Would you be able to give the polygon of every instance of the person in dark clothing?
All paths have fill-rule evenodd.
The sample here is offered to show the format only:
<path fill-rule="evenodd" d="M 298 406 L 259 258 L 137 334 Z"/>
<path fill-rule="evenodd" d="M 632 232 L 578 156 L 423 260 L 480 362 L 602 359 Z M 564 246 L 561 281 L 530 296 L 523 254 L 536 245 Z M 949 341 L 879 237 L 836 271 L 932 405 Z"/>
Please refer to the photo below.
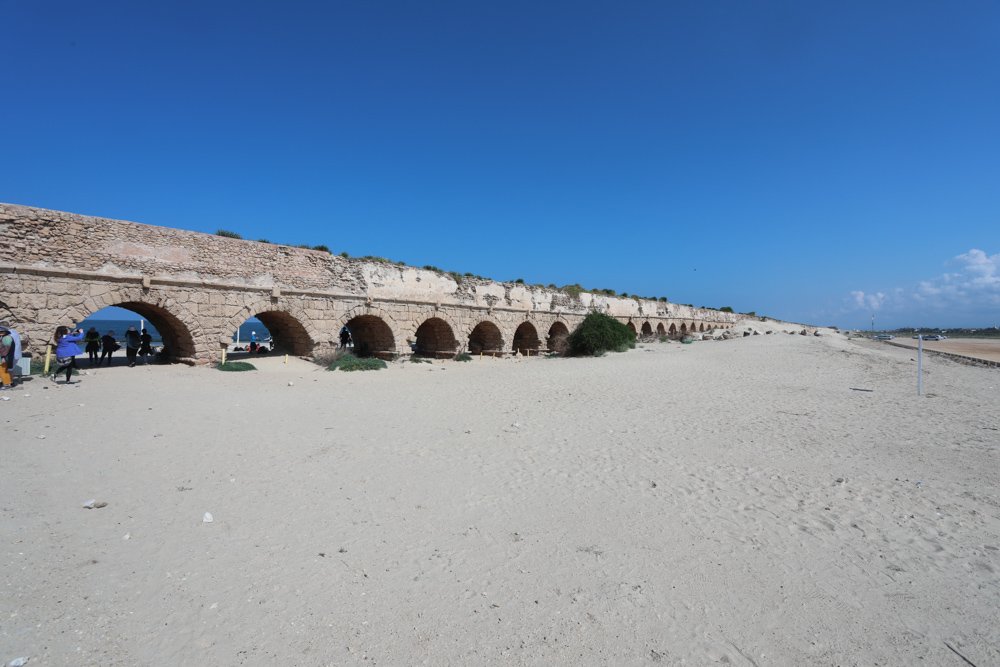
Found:
<path fill-rule="evenodd" d="M 129 327 L 125 335 L 126 352 L 128 364 L 129 367 L 135 367 L 136 359 L 141 343 L 141 337 L 135 327 Z"/>
<path fill-rule="evenodd" d="M 108 331 L 108 333 L 101 337 L 101 357 L 98 363 L 99 367 L 106 357 L 107 359 L 107 366 L 111 365 L 113 353 L 120 348 L 114 337 L 114 331 Z"/>
<path fill-rule="evenodd" d="M 101 336 L 95 327 L 91 327 L 84 336 L 85 350 L 88 354 L 89 360 L 89 365 L 92 367 L 99 362 L 99 353 L 101 346 Z"/>
<path fill-rule="evenodd" d="M 151 336 L 145 328 L 143 328 L 140 337 L 140 346 L 138 352 L 139 355 L 143 357 L 143 361 L 144 365 L 148 363 L 147 356 L 152 354 L 151 344 L 152 338 Z"/>
<path fill-rule="evenodd" d="M 351 335 L 349 331 L 346 326 L 341 328 L 340 335 L 340 348 L 346 348 L 351 341 Z"/>

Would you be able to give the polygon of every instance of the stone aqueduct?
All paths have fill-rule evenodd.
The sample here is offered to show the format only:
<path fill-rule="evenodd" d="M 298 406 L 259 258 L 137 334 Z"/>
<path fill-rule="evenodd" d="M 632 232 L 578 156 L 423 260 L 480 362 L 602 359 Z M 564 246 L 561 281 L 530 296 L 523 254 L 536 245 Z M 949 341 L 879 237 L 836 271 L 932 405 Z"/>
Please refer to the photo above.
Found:
<path fill-rule="evenodd" d="M 675 334 L 731 327 L 738 315 L 662 302 L 588 294 L 573 296 L 557 290 L 471 278 L 454 279 L 450 274 L 389 263 L 345 258 L 325 252 L 0 203 L 0 320 L 9 320 L 25 337 L 27 350 L 40 354 L 57 325 L 78 323 L 105 306 L 123 306 L 141 315 L 157 327 L 172 358 L 189 363 L 207 363 L 217 359 L 239 325 L 254 315 L 273 333 L 279 350 L 302 356 L 317 355 L 336 346 L 341 326 L 350 327 L 359 352 L 385 357 L 409 354 L 414 350 L 433 356 L 449 356 L 462 351 L 487 354 L 536 353 L 557 347 L 589 311 L 597 309 L 625 322 L 640 334 Z"/>

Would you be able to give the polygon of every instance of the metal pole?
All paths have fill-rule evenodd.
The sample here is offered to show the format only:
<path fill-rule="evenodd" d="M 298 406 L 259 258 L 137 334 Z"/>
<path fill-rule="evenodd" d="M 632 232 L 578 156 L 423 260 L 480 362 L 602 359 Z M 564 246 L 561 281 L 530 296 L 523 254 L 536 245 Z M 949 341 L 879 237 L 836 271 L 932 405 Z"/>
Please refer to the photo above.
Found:
<path fill-rule="evenodd" d="M 922 394 L 922 344 L 923 340 L 922 335 L 918 335 L 918 345 L 917 370 L 918 374 L 917 383 L 917 390 L 918 396 Z"/>

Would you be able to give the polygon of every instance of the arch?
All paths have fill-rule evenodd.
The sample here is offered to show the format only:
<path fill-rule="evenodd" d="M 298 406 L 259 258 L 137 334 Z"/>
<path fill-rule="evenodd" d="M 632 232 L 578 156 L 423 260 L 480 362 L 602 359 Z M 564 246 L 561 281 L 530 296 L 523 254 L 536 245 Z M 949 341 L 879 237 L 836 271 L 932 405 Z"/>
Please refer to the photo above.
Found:
<path fill-rule="evenodd" d="M 678 334 L 676 323 L 671 323 L 668 330 L 668 335 L 672 337 L 676 337 Z"/>
<path fill-rule="evenodd" d="M 413 348 L 414 354 L 439 358 L 446 358 L 455 354 L 458 346 L 458 342 L 455 337 L 451 326 L 443 319 L 439 317 L 432 317 L 427 319 L 417 327 L 415 334 L 415 342 Z"/>
<path fill-rule="evenodd" d="M 627 321 L 627 326 L 635 337 L 637 335 L 637 331 L 635 326 L 630 320 L 628 323 Z"/>
<path fill-rule="evenodd" d="M 550 326 L 547 337 L 547 349 L 551 352 L 561 354 L 565 352 L 568 346 L 569 329 L 565 323 L 557 320 Z"/>
<path fill-rule="evenodd" d="M 652 326 L 649 321 L 645 321 L 641 326 L 641 330 L 642 336 L 652 336 L 653 332 Z"/>
<path fill-rule="evenodd" d="M 535 327 L 530 321 L 523 321 L 514 332 L 512 350 L 524 354 L 530 354 L 533 350 L 536 354 L 540 347 L 540 341 Z"/>
<path fill-rule="evenodd" d="M 703 321 L 700 325 L 700 332 L 704 332 L 706 331 L 706 327 Z"/>
<path fill-rule="evenodd" d="M 370 314 L 359 314 L 348 320 L 344 324 L 351 334 L 354 347 L 354 355 L 361 357 L 376 357 L 386 359 L 391 359 L 395 357 L 396 346 L 392 330 L 388 324 L 378 316 Z"/>
<path fill-rule="evenodd" d="M 661 336 L 666 335 L 666 330 L 663 323 L 661 322 L 657 324 L 656 330 L 657 334 Z"/>
<path fill-rule="evenodd" d="M 480 322 L 474 327 L 469 336 L 468 343 L 468 349 L 471 354 L 488 354 L 492 356 L 496 356 L 503 353 L 503 338 L 499 328 L 493 321 L 485 320 Z"/>
<path fill-rule="evenodd" d="M 228 342 L 236 330 L 249 318 L 257 317 L 272 335 L 272 349 L 297 356 L 308 356 L 312 354 L 319 336 L 309 323 L 308 317 L 300 309 L 289 306 L 278 306 L 271 298 L 254 300 L 248 303 L 228 319 L 220 334 L 219 341 Z"/>
<path fill-rule="evenodd" d="M 80 322 L 105 307 L 114 306 L 131 310 L 150 322 L 160 334 L 164 344 L 163 359 L 169 361 L 182 361 L 193 364 L 199 351 L 195 339 L 198 332 L 198 321 L 188 309 L 165 294 L 161 293 L 148 293 L 140 288 L 123 287 L 110 289 L 99 297 L 86 299 L 78 305 L 68 310 L 66 319 Z"/>
<path fill-rule="evenodd" d="M 680 333 L 682 336 L 687 334 L 687 327 L 686 323 L 682 323 L 680 329 Z"/>

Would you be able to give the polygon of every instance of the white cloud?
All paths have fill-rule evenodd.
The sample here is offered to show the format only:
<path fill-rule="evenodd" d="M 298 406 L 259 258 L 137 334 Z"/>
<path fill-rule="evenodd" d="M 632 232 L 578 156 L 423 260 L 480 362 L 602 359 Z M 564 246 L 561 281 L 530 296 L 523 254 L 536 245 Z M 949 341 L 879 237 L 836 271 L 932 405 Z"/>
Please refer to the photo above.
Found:
<path fill-rule="evenodd" d="M 908 288 L 895 288 L 887 293 L 856 290 L 850 293 L 850 302 L 855 310 L 870 312 L 882 311 L 893 315 L 892 319 L 926 323 L 931 318 L 943 325 L 969 323 L 993 324 L 1000 315 L 1000 253 L 989 255 L 982 250 L 974 248 L 953 258 L 949 263 L 953 269 L 936 277 L 919 281 L 915 286 Z"/>
<path fill-rule="evenodd" d="M 858 308 L 873 311 L 878 311 L 886 301 L 886 296 L 883 292 L 869 293 L 862 291 L 852 291 L 851 294 Z"/>

